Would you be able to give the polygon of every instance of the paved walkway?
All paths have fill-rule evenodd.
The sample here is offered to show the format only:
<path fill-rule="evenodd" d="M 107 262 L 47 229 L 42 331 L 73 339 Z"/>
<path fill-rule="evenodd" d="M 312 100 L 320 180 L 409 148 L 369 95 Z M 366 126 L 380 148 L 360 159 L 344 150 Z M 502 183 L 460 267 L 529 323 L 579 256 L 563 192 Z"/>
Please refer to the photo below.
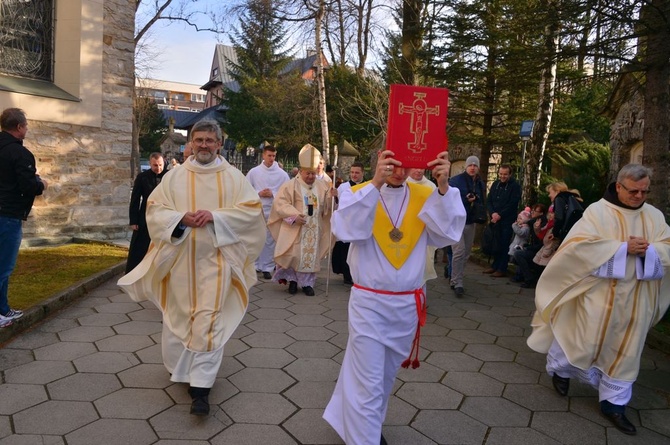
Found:
<path fill-rule="evenodd" d="M 172 384 L 160 358 L 160 314 L 150 303 L 138 304 L 131 301 L 115 287 L 117 277 L 97 287 L 77 302 L 23 333 L 0 349 L 0 445 L 105 445 L 126 444 L 195 445 L 216 444 L 247 445 L 342 444 L 341 440 L 320 417 L 335 384 L 346 341 L 348 288 L 341 284 L 341 276 L 332 276 L 329 297 L 325 297 L 325 272 L 317 282 L 317 297 L 290 296 L 284 287 L 262 280 L 253 290 L 248 314 L 226 347 L 223 365 L 211 395 L 212 415 L 204 419 L 189 415 L 190 401 L 184 384 Z M 556 395 L 544 370 L 544 357 L 529 350 L 525 343 L 533 304 L 533 292 L 482 274 L 482 267 L 470 263 L 466 270 L 466 296 L 457 300 L 442 277 L 429 283 L 429 317 L 422 335 L 422 364 L 418 370 L 400 370 L 383 431 L 391 445 L 453 444 L 670 444 L 670 361 L 668 355 L 650 349 L 645 352 L 628 415 L 639 431 L 633 438 L 619 433 L 599 413 L 596 391 L 573 382 L 568 398 Z"/>

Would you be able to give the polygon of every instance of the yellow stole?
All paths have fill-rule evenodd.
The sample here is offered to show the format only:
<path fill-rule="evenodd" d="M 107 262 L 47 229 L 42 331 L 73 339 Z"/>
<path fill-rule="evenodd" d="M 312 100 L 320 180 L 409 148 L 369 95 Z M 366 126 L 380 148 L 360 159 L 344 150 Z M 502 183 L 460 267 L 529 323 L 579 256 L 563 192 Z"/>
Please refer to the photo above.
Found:
<path fill-rule="evenodd" d="M 386 212 L 380 200 L 377 205 L 373 226 L 373 236 L 383 254 L 392 266 L 399 270 L 411 253 L 423 231 L 425 223 L 417 217 L 425 202 L 433 191 L 425 186 L 406 182 L 404 186 L 408 187 L 408 203 L 402 222 L 398 228 L 403 234 L 403 238 L 397 242 L 392 241 L 389 234 L 394 228 L 391 218 Z M 353 193 L 368 184 L 369 181 L 352 187 Z"/>

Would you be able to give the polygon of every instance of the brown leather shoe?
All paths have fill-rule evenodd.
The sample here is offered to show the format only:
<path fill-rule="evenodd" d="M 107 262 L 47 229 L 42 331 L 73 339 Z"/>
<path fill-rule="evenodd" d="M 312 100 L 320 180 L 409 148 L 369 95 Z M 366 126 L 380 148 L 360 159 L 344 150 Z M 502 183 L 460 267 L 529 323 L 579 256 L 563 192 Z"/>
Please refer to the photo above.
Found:
<path fill-rule="evenodd" d="M 490 275 L 493 277 L 497 277 L 495 278 L 502 277 L 506 277 L 506 274 L 502 272 L 498 271 L 496 271 Z"/>
<path fill-rule="evenodd" d="M 495 271 L 496 273 L 495 269 L 491 268 L 487 269 L 482 272 L 485 274 L 493 274 Z"/>

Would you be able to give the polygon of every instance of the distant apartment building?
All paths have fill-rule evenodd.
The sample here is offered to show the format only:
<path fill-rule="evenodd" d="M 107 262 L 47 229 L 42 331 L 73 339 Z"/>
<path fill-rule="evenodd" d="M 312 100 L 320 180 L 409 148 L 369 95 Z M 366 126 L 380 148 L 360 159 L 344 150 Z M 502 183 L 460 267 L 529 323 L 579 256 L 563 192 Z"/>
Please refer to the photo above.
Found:
<path fill-rule="evenodd" d="M 172 110 L 190 112 L 199 112 L 204 109 L 206 94 L 198 85 L 154 79 L 144 79 L 136 78 L 136 90 L 139 97 L 145 97 L 152 98 L 160 110 Z"/>

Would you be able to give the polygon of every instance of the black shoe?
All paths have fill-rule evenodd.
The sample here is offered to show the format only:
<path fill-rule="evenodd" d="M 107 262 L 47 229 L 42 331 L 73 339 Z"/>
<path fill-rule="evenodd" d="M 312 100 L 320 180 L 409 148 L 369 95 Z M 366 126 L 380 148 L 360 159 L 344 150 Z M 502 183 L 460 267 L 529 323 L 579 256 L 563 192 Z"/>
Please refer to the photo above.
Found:
<path fill-rule="evenodd" d="M 303 286 L 302 289 L 305 295 L 308 296 L 314 296 L 315 294 L 315 293 L 314 289 L 310 286 Z"/>
<path fill-rule="evenodd" d="M 272 274 L 270 272 L 264 271 L 263 273 L 262 271 L 263 278 L 266 279 L 272 279 Z"/>
<path fill-rule="evenodd" d="M 205 416 L 209 414 L 210 410 L 208 399 L 208 395 L 210 391 L 210 388 L 189 387 L 188 393 L 192 398 L 192 402 L 191 406 L 190 413 L 197 416 Z"/>
<path fill-rule="evenodd" d="M 555 372 L 552 378 L 552 382 L 553 386 L 559 395 L 565 396 L 568 394 L 570 383 L 570 378 L 559 377 Z"/>
<path fill-rule="evenodd" d="M 383 435 L 382 433 L 380 440 L 380 445 L 388 445 L 386 440 L 384 436 Z"/>
<path fill-rule="evenodd" d="M 297 292 L 297 282 L 295 281 L 290 281 L 288 290 L 289 294 L 296 294 Z"/>
<path fill-rule="evenodd" d="M 615 413 L 617 412 L 605 413 L 603 411 L 603 415 L 620 431 L 625 434 L 630 435 L 636 435 L 636 428 L 627 418 L 624 413 Z"/>
<path fill-rule="evenodd" d="M 347 285 L 353 285 L 353 281 L 352 278 L 344 278 L 343 281 L 344 284 Z"/>
<path fill-rule="evenodd" d="M 459 286 L 457 287 L 455 287 L 454 290 L 457 297 L 460 297 L 464 295 L 464 288 Z"/>

